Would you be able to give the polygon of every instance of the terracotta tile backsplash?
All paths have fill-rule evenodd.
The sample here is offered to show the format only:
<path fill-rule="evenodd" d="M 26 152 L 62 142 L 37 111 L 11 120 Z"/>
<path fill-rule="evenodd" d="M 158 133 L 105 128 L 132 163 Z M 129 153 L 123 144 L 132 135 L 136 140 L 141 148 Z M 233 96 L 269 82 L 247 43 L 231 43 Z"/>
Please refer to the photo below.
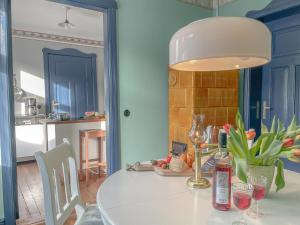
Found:
<path fill-rule="evenodd" d="M 170 70 L 169 73 L 169 149 L 173 140 L 189 144 L 188 146 L 190 152 L 192 149 L 187 134 L 191 126 L 192 118 L 192 114 L 205 114 L 205 125 L 212 125 L 221 126 L 227 123 L 235 124 L 235 116 L 238 109 L 238 87 L 239 71 L 205 72 L 186 72 Z"/>
<path fill-rule="evenodd" d="M 202 72 L 202 87 L 215 87 L 216 76 L 215 72 Z"/>

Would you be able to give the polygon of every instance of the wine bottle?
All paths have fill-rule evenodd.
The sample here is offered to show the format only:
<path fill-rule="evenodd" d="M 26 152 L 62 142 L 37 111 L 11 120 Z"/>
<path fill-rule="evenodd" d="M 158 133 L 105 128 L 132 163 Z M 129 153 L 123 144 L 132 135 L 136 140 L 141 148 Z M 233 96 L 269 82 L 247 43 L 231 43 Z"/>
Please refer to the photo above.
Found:
<path fill-rule="evenodd" d="M 230 209 L 231 205 L 231 184 L 232 168 L 231 161 L 229 157 L 227 146 L 227 135 L 225 131 L 224 130 L 220 130 L 219 135 L 219 139 L 218 137 L 219 142 L 218 147 L 219 145 L 219 151 L 215 156 L 216 162 L 215 169 L 213 177 L 213 207 L 217 209 L 218 210 L 224 211 L 228 211 Z"/>

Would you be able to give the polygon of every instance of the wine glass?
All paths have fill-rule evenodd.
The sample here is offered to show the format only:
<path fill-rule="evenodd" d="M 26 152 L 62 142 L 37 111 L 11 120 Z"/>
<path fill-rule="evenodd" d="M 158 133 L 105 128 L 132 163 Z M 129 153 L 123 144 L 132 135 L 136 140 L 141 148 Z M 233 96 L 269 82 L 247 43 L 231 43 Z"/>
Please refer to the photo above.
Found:
<path fill-rule="evenodd" d="M 262 176 L 250 176 L 248 177 L 248 181 L 253 187 L 253 192 L 252 197 L 255 201 L 256 208 L 251 210 L 250 214 L 252 217 L 257 218 L 263 214 L 259 212 L 259 201 L 265 198 L 266 194 L 267 178 L 268 177 Z"/>
<path fill-rule="evenodd" d="M 251 203 L 252 196 L 253 192 L 253 187 L 251 184 L 245 183 L 235 183 L 232 185 L 233 201 L 235 206 L 240 210 L 241 210 L 241 215 L 238 221 L 235 221 L 231 224 L 234 225 L 247 225 L 247 224 L 244 218 L 244 212 L 250 207 Z"/>

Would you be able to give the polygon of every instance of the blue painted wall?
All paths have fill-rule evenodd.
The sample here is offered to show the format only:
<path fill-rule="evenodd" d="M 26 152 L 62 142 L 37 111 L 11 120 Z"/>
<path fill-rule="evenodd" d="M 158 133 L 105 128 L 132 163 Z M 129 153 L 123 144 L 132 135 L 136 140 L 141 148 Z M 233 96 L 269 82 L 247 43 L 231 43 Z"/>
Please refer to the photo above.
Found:
<path fill-rule="evenodd" d="M 168 150 L 168 53 L 169 41 L 172 35 L 181 27 L 197 19 L 208 17 L 212 15 L 211 11 L 185 4 L 175 0 L 118 0 L 117 22 L 117 26 L 119 65 L 119 96 L 121 132 L 121 149 L 122 165 L 129 163 L 163 157 L 167 154 Z M 124 117 L 123 111 L 128 108 L 131 112 L 130 117 Z"/>

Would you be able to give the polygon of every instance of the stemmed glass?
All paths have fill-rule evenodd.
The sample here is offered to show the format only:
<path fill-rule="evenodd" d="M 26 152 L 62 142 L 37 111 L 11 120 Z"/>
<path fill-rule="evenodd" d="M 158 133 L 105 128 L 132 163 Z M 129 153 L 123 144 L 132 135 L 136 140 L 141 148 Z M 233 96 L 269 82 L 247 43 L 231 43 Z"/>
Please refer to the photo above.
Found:
<path fill-rule="evenodd" d="M 210 186 L 209 180 L 201 176 L 201 159 L 202 153 L 201 144 L 205 143 L 205 142 L 207 138 L 207 134 L 204 127 L 204 120 L 205 116 L 202 114 L 199 115 L 193 115 L 193 120 L 191 129 L 188 134 L 189 138 L 193 145 L 195 150 L 195 176 L 192 177 L 188 179 L 187 184 L 189 187 L 194 188 L 198 188 L 202 189 L 207 188 Z"/>
<path fill-rule="evenodd" d="M 267 178 L 268 177 L 263 176 L 253 177 L 255 176 L 250 176 L 248 177 L 248 181 L 253 187 L 253 192 L 252 197 L 255 201 L 256 208 L 252 210 L 253 211 L 249 214 L 253 217 L 257 218 L 263 214 L 259 212 L 259 201 L 265 198 L 266 194 Z"/>
<path fill-rule="evenodd" d="M 244 212 L 249 208 L 251 204 L 251 200 L 253 192 L 253 187 L 251 184 L 245 183 L 234 183 L 232 185 L 233 201 L 235 206 L 240 210 L 241 210 L 241 215 L 239 220 L 232 223 L 232 225 L 247 225 L 247 224 L 244 218 Z"/>

